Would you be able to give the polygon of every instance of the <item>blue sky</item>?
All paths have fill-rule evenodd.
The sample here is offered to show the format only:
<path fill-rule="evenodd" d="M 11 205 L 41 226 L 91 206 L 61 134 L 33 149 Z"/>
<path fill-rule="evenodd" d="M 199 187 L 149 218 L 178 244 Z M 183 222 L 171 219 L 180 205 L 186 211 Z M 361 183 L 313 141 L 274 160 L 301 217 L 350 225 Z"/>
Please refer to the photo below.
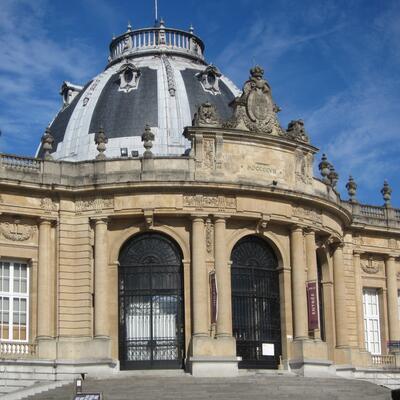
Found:
<path fill-rule="evenodd" d="M 183 1 L 159 0 L 159 12 L 170 26 L 185 29 L 193 22 L 196 33 L 206 42 L 206 60 L 215 64 L 240 87 L 247 78 L 249 68 L 255 63 L 263 65 L 276 102 L 282 109 L 280 120 L 285 128 L 290 120 L 302 118 L 313 144 L 319 148 L 326 154 L 339 173 L 342 198 L 348 198 L 344 186 L 350 173 L 359 184 L 358 197 L 361 202 L 379 205 L 383 203 L 380 191 L 385 178 L 393 188 L 393 206 L 400 206 L 400 2 L 396 0 L 230 0 L 189 0 Z M 109 43 L 113 33 L 119 34 L 125 31 L 128 20 L 136 27 L 150 26 L 154 23 L 153 1 L 103 0 L 0 0 L 0 152 L 33 155 L 45 128 L 59 109 L 61 101 L 58 91 L 63 80 L 83 84 L 105 68 Z"/>

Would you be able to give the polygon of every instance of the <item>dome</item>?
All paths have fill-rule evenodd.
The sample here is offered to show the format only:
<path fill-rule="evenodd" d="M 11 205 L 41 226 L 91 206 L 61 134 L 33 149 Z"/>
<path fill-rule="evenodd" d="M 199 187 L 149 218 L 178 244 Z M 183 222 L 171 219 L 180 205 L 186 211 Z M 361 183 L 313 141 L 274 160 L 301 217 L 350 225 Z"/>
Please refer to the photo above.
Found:
<path fill-rule="evenodd" d="M 54 139 L 52 153 L 54 159 L 73 161 L 78 161 L 94 159 L 98 153 L 94 138 L 96 133 L 102 128 L 108 139 L 105 155 L 109 158 L 119 157 L 123 154 L 131 155 L 134 150 L 140 155 L 144 151 L 141 138 L 145 125 L 149 125 L 155 136 L 152 150 L 155 155 L 181 155 L 190 147 L 188 141 L 182 135 L 185 126 L 191 125 L 193 117 L 199 106 L 207 101 L 214 105 L 222 118 L 227 119 L 232 113 L 229 105 L 240 93 L 236 86 L 213 65 L 208 65 L 204 58 L 204 43 L 194 34 L 191 28 L 189 32 L 166 28 L 162 20 L 158 27 L 134 30 L 129 25 L 127 32 L 113 39 L 110 45 L 110 54 L 106 68 L 83 87 L 65 81 L 61 88 L 63 107 L 50 125 L 50 131 Z M 43 156 L 43 149 L 40 145 L 36 156 Z"/>

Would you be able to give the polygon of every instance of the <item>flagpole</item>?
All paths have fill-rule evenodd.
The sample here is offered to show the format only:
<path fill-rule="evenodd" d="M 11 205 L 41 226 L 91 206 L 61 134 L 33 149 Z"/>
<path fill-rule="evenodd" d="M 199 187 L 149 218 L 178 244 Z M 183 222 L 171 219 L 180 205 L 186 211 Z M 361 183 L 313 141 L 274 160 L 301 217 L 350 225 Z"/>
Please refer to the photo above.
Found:
<path fill-rule="evenodd" d="M 158 19 L 158 0 L 156 0 L 154 1 L 155 9 L 155 22 L 157 25 Z"/>

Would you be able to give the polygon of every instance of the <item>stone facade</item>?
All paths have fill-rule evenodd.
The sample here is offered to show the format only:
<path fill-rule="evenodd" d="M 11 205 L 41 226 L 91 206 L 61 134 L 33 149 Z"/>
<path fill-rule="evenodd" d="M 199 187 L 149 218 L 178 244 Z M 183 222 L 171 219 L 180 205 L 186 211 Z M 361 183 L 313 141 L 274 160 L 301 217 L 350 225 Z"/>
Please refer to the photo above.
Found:
<path fill-rule="evenodd" d="M 397 343 L 400 339 L 398 304 L 400 244 L 400 209 L 378 207 L 343 201 L 335 189 L 337 175 L 326 159 L 320 167 L 323 179 L 314 178 L 312 170 L 316 148 L 311 145 L 302 121 L 292 121 L 286 131 L 279 124 L 277 117 L 278 108 L 272 99 L 271 90 L 260 67 L 255 67 L 244 87 L 243 93 L 232 102 L 233 118 L 223 121 L 214 106 L 207 102 L 201 106 L 191 126 L 186 127 L 183 136 L 192 145 L 185 156 L 158 156 L 150 151 L 154 136 L 147 126 L 144 137 L 147 153 L 142 157 L 125 157 L 108 159 L 105 155 L 106 135 L 96 137 L 100 158 L 76 162 L 53 160 L 50 156 L 51 144 L 42 159 L 0 155 L 0 260 L 19 260 L 29 265 L 29 340 L 1 344 L 1 358 L 56 363 L 70 363 L 74 368 L 103 367 L 105 372 L 118 370 L 120 359 L 120 256 L 126 242 L 145 233 L 159 233 L 175 242 L 181 255 L 183 288 L 183 365 L 196 376 L 238 374 L 238 358 L 235 334 L 232 329 L 231 254 L 237 243 L 244 237 L 260 237 L 276 256 L 279 287 L 279 320 L 281 352 L 277 366 L 307 374 L 350 369 L 394 366 L 398 355 L 389 352 L 386 343 Z M 364 333 L 363 292 L 365 288 L 377 289 L 379 303 L 379 326 L 381 353 L 372 355 L 366 348 Z M 307 288 L 314 283 L 319 303 L 307 301 Z M 317 323 L 310 328 L 308 318 L 312 306 L 317 310 Z M 216 283 L 219 301 L 214 301 L 211 281 Z M 272 317 L 266 312 L 261 319 Z"/>

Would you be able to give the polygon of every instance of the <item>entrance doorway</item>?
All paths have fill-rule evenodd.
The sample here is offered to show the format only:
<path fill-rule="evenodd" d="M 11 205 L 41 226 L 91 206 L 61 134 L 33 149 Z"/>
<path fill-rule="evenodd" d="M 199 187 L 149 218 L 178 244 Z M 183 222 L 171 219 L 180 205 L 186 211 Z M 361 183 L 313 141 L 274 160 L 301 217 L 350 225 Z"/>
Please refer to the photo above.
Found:
<path fill-rule="evenodd" d="M 182 272 L 182 256 L 179 248 L 172 240 L 162 234 L 154 233 L 145 233 L 132 238 L 121 249 L 119 260 L 119 352 L 121 369 L 172 368 L 183 368 L 184 354 L 183 295 Z"/>
<path fill-rule="evenodd" d="M 232 309 L 233 331 L 237 345 L 237 355 L 243 358 L 238 368 L 268 368 L 273 369 L 278 367 L 281 353 L 281 330 L 279 284 L 278 261 L 272 248 L 262 239 L 256 236 L 248 236 L 241 239 L 235 246 L 232 252 L 231 282 L 232 286 Z"/>

